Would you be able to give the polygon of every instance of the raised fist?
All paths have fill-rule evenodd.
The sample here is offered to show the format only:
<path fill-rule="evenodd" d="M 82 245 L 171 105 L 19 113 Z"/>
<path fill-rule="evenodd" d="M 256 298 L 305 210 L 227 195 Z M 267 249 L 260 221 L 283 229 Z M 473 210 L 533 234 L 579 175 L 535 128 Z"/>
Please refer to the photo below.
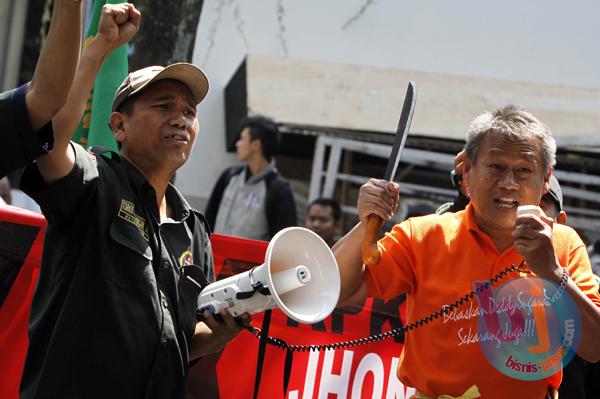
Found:
<path fill-rule="evenodd" d="M 111 49 L 115 49 L 128 42 L 134 37 L 138 30 L 141 16 L 140 12 L 136 9 L 134 5 L 129 3 L 122 3 L 118 4 L 104 4 L 99 22 L 97 38 L 105 40 Z"/>

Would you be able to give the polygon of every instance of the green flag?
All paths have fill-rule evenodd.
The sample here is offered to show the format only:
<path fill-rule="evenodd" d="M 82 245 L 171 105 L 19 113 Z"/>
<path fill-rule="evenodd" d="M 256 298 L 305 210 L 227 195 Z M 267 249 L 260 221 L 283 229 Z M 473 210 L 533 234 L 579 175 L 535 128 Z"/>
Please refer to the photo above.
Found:
<path fill-rule="evenodd" d="M 81 122 L 72 140 L 86 147 L 98 145 L 117 151 L 117 144 L 108 123 L 111 112 L 112 103 L 116 90 L 128 73 L 127 44 L 111 53 L 102 66 L 96 78 L 95 83 L 87 103 Z M 95 0 L 84 44 L 84 48 L 88 46 L 92 39 L 96 35 L 103 4 L 113 4 L 122 2 L 122 0 Z"/>

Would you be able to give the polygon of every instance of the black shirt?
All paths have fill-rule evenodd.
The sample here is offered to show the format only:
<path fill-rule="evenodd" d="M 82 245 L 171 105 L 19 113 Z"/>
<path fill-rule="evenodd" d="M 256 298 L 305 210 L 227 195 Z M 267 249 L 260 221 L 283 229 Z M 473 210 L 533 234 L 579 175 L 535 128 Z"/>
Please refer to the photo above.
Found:
<path fill-rule="evenodd" d="M 214 279 L 212 255 L 203 217 L 191 210 L 174 186 L 168 186 L 166 197 L 173 210 L 173 221 L 160 223 L 155 191 L 137 169 L 116 154 L 110 158 L 89 154 L 81 146 L 73 144 L 76 155 L 75 167 L 67 176 L 50 186 L 45 186 L 35 165 L 28 167 L 22 177 L 22 188 L 39 203 L 48 223 L 39 280 L 33 300 L 29 327 L 30 343 L 21 385 L 21 398 L 183 398 L 188 365 L 188 352 L 196 321 L 195 313 L 199 288 L 181 276 L 181 266 L 193 263 L 200 266 L 207 278 Z"/>
<path fill-rule="evenodd" d="M 23 167 L 38 157 L 45 154 L 53 147 L 54 138 L 51 123 L 50 121 L 41 129 L 36 133 L 32 129 L 27 110 L 25 99 L 27 85 L 23 85 L 17 89 L 0 93 L 0 140 L 2 151 L 0 154 L 0 178 L 4 177 L 7 173 Z"/>

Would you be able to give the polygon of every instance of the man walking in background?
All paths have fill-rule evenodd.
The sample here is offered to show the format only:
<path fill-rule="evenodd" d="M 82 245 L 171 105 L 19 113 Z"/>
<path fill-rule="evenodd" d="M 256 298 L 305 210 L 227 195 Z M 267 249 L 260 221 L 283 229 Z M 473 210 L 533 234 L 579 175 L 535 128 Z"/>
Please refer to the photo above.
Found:
<path fill-rule="evenodd" d="M 281 229 L 297 225 L 296 206 L 291 187 L 288 181 L 280 175 L 275 166 L 273 158 L 278 146 L 280 133 L 276 123 L 271 119 L 261 116 L 251 116 L 243 121 L 239 138 L 236 143 L 237 158 L 244 164 L 226 169 L 217 180 L 209 199 L 205 214 L 213 232 L 253 239 L 268 241 Z"/>

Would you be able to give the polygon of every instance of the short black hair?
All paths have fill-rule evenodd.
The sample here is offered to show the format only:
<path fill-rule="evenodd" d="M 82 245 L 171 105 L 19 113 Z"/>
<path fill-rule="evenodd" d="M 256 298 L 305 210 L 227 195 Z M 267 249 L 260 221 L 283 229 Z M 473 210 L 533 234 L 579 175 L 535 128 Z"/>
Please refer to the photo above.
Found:
<path fill-rule="evenodd" d="M 314 205 L 320 205 L 326 207 L 331 207 L 332 211 L 332 215 L 335 221 L 339 221 L 341 217 L 341 208 L 339 204 L 334 200 L 330 198 L 321 197 L 312 201 L 309 205 L 307 209 L 310 209 Z"/>
<path fill-rule="evenodd" d="M 405 219 L 411 218 L 412 217 L 416 217 L 423 216 L 435 213 L 435 208 L 433 208 L 430 204 L 426 203 L 418 203 L 408 207 L 407 212 Z"/>
<path fill-rule="evenodd" d="M 115 111 L 120 112 L 130 116 L 133 114 L 134 105 L 138 97 L 137 95 L 135 95 L 128 97 Z"/>
<path fill-rule="evenodd" d="M 270 118 L 259 115 L 254 116 L 245 117 L 241 124 L 240 133 L 245 127 L 249 128 L 250 136 L 251 140 L 258 139 L 261 141 L 263 155 L 269 162 L 276 152 L 280 141 L 280 132 L 277 123 Z"/>

